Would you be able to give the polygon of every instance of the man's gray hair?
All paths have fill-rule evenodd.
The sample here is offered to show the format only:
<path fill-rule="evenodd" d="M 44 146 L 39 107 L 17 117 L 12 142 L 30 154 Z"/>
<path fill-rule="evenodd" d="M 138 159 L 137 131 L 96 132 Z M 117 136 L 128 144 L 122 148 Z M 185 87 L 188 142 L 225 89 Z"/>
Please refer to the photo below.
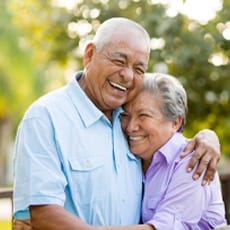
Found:
<path fill-rule="evenodd" d="M 115 34 L 120 33 L 128 33 L 132 32 L 134 33 L 129 35 L 131 36 L 135 35 L 141 37 L 144 41 L 145 39 L 147 49 L 148 49 L 150 53 L 150 37 L 148 33 L 145 29 L 144 27 L 134 21 L 127 18 L 119 17 L 115 17 L 107 20 L 103 22 L 97 30 L 95 35 L 92 41 L 95 45 L 96 46 L 98 51 L 99 51 L 106 45 L 113 41 L 113 38 Z"/>
<path fill-rule="evenodd" d="M 165 118 L 172 121 L 180 117 L 183 121 L 181 126 L 178 130 L 179 132 L 183 132 L 186 123 L 187 103 L 187 95 L 185 90 L 183 86 L 179 81 L 179 80 L 174 77 L 173 76 L 161 73 L 155 73 L 151 74 L 146 74 L 145 76 L 143 85 L 142 90 L 150 92 L 153 96 L 157 96 L 157 97 L 160 101 L 161 107 L 161 111 Z"/>

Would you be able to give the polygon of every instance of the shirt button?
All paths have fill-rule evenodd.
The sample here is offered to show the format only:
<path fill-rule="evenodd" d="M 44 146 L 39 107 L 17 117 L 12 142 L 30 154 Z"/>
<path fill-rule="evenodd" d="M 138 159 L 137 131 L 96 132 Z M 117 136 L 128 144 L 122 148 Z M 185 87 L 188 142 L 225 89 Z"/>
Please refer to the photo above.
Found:
<path fill-rule="evenodd" d="M 87 160 L 85 163 L 85 164 L 88 168 L 91 167 L 91 163 L 90 160 Z"/>

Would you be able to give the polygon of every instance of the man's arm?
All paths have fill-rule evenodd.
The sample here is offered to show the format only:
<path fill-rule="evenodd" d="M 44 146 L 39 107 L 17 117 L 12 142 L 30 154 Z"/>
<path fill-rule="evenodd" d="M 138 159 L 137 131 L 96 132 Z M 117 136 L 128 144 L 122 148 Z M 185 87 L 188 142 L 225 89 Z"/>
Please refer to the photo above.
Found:
<path fill-rule="evenodd" d="M 86 230 L 156 230 L 155 228 L 150 225 L 144 224 L 140 225 L 122 226 L 100 226 L 96 227 L 96 226 L 89 225 L 85 223 L 68 212 L 64 210 L 61 206 L 55 205 L 42 205 L 38 206 L 30 206 L 31 220 L 31 225 L 32 229 L 41 230 L 79 230 L 77 229 Z"/>
<path fill-rule="evenodd" d="M 199 162 L 198 166 L 193 175 L 193 179 L 197 180 L 205 169 L 206 171 L 202 181 L 202 185 L 209 183 L 214 179 L 214 175 L 217 169 L 217 166 L 221 155 L 220 150 L 220 146 L 219 139 L 215 132 L 211 130 L 207 129 L 204 129 L 199 132 L 193 137 L 185 148 L 182 154 L 181 153 L 181 157 L 184 157 L 194 150 L 195 151 L 192 157 L 187 166 L 187 171 L 190 172 L 195 166 L 198 161 L 200 161 Z"/>
<path fill-rule="evenodd" d="M 31 223 L 32 229 L 41 230 L 79 230 L 77 229 L 86 230 L 96 230 L 96 227 L 89 225 L 85 223 L 68 212 L 63 208 L 61 206 L 55 205 L 40 205 L 38 206 L 30 206 L 31 219 Z"/>
<path fill-rule="evenodd" d="M 95 228 L 98 230 L 156 230 L 153 226 L 146 224 L 139 224 L 141 225 L 137 225 L 123 226 L 103 226 L 101 227 L 102 226 Z"/>

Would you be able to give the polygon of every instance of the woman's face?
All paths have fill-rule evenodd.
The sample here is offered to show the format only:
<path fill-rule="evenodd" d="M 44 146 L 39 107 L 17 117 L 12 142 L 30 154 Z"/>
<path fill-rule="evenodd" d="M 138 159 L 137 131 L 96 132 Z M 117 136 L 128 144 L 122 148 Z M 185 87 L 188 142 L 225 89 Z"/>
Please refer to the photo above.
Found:
<path fill-rule="evenodd" d="M 122 128 L 127 138 L 130 149 L 134 154 L 145 160 L 151 161 L 154 153 L 163 145 L 167 142 L 170 138 L 178 129 L 180 125 L 178 120 L 174 121 L 170 121 L 166 119 L 163 115 L 161 111 L 161 104 L 160 99 L 153 95 L 149 92 L 144 92 L 142 91 L 136 98 L 128 103 L 124 107 L 124 112 L 121 116 L 121 120 Z"/>

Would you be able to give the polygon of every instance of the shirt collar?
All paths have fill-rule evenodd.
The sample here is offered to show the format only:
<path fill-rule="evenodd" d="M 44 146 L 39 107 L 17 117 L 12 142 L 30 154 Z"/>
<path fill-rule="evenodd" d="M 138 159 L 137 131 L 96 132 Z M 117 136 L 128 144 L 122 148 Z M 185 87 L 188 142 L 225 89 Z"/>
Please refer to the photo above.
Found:
<path fill-rule="evenodd" d="M 175 159 L 181 151 L 182 152 L 187 142 L 186 138 L 181 134 L 183 133 L 176 132 L 167 142 L 167 143 L 162 146 L 156 153 L 156 160 L 154 156 L 154 162 L 159 160 L 160 161 L 164 159 L 167 163 L 168 164 L 175 160 Z"/>
<path fill-rule="evenodd" d="M 87 127 L 93 124 L 97 121 L 102 118 L 106 120 L 109 124 L 110 123 L 108 119 L 106 117 L 103 112 L 100 111 L 88 97 L 82 89 L 78 83 L 78 78 L 79 80 L 83 72 L 78 72 L 72 79 L 67 86 L 67 93 L 71 99 L 71 100 L 80 116 L 85 126 Z M 114 111 L 113 116 L 118 116 L 120 112 L 121 108 L 119 108 Z"/>

